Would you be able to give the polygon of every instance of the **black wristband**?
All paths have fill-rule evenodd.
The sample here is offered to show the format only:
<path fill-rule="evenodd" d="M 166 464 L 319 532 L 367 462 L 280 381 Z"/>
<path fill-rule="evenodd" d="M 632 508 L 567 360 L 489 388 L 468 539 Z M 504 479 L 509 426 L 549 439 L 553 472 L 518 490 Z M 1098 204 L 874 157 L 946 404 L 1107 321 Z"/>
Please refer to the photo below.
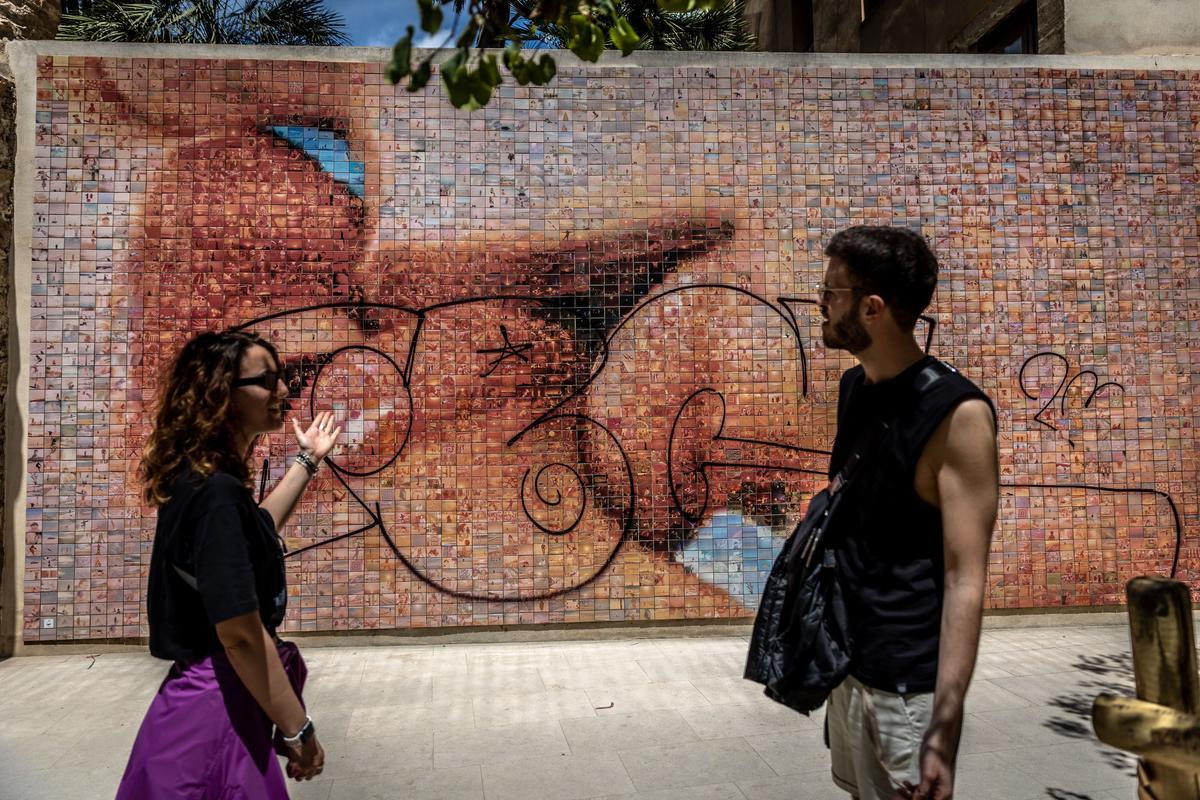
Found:
<path fill-rule="evenodd" d="M 315 476 L 318 469 L 318 463 L 313 458 L 303 451 L 299 451 L 295 457 L 294 461 L 303 466 L 310 476 Z"/>
<path fill-rule="evenodd" d="M 303 746 L 312 738 L 315 733 L 315 727 L 311 718 L 306 716 L 306 719 L 300 730 L 293 736 L 281 736 L 282 741 L 289 747 L 294 747 Z"/>

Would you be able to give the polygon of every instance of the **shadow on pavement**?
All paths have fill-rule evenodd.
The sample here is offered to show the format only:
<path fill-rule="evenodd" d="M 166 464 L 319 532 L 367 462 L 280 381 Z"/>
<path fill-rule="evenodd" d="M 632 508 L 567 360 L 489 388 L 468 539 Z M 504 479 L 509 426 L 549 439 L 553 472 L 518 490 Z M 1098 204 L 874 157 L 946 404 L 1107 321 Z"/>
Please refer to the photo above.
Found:
<path fill-rule="evenodd" d="M 1071 666 L 1094 677 L 1081 681 L 1073 690 L 1051 698 L 1048 705 L 1058 711 L 1044 723 L 1046 727 L 1067 738 L 1090 741 L 1099 745 L 1101 758 L 1110 766 L 1132 777 L 1136 776 L 1136 758 L 1128 753 L 1100 744 L 1096 737 L 1091 724 L 1091 712 L 1094 698 L 1101 693 L 1131 696 L 1135 695 L 1132 654 L 1127 652 L 1111 654 L 1082 654 Z M 1056 788 L 1047 788 L 1047 796 L 1056 800 L 1091 800 L 1089 795 Z"/>

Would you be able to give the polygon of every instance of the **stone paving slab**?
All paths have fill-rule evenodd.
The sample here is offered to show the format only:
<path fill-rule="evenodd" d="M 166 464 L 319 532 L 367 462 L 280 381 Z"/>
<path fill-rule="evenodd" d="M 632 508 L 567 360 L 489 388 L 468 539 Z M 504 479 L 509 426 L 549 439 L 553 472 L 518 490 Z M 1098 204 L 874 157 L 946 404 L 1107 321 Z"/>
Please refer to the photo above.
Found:
<path fill-rule="evenodd" d="M 739 676 L 748 641 L 741 634 L 700 637 L 500 644 L 470 643 L 351 647 L 303 645 L 310 670 L 307 698 L 329 757 L 327 772 L 317 781 L 289 786 L 297 800 L 388 798 L 443 800 L 599 800 L 604 797 L 631 800 L 766 800 L 770 798 L 846 798 L 829 782 L 820 711 L 806 719 L 770 702 Z M 1135 795 L 1134 761 L 1096 741 L 1090 726 L 1090 702 L 1099 691 L 1134 694 L 1127 627 L 1090 626 L 987 629 L 981 648 L 980 666 L 969 699 L 956 796 L 963 800 L 1112 800 Z M 168 666 L 146 654 L 124 652 L 95 655 L 40 655 L 0 661 L 0 800 L 112 798 L 138 724 Z"/>

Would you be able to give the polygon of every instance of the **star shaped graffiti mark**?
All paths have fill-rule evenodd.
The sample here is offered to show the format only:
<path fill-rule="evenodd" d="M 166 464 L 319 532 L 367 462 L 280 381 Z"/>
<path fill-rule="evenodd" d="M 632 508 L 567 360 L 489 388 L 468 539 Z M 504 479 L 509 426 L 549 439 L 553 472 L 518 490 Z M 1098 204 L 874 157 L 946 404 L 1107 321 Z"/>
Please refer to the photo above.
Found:
<path fill-rule="evenodd" d="M 514 357 L 528 363 L 530 359 L 525 353 L 533 348 L 531 343 L 512 344 L 506 326 L 502 324 L 499 326 L 503 341 L 503 345 L 499 347 L 476 350 L 480 354 L 496 354 L 496 358 L 490 363 L 488 369 L 480 376 L 485 378 L 491 375 L 504 361 Z"/>

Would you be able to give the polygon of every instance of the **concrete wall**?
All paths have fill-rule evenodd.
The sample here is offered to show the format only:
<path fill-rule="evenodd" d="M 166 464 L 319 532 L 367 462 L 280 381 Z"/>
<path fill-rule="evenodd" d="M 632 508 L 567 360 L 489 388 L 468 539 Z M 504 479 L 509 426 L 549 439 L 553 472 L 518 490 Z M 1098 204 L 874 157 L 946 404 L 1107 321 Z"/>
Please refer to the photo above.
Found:
<path fill-rule="evenodd" d="M 969 52 L 975 43 L 1020 4 L 1023 0 L 891 0 L 874 10 L 865 21 L 861 20 L 859 4 L 833 0 L 814 0 L 814 32 L 815 50 L 819 52 L 860 52 L 931 53 Z M 1038 0 L 1039 54 L 1062 53 L 1063 0 Z"/>
<path fill-rule="evenodd" d="M 1004 500 L 991 558 L 988 601 L 993 608 L 1105 607 L 1120 603 L 1129 576 L 1172 571 L 1191 583 L 1200 575 L 1200 554 L 1189 542 L 1200 516 L 1194 374 L 1200 326 L 1197 135 L 1200 60 L 649 54 L 587 66 L 564 56 L 556 83 L 540 89 L 505 86 L 484 112 L 454 112 L 435 90 L 413 96 L 383 80 L 384 50 L 71 46 L 20 46 L 15 387 L 9 398 L 9 530 L 23 554 L 24 642 L 139 638 L 153 517 L 139 502 L 134 473 L 156 379 L 174 348 L 195 330 L 243 324 L 278 342 L 296 382 L 295 413 L 331 406 L 348 423 L 346 448 L 312 486 L 287 532 L 291 630 L 326 631 L 748 618 L 772 558 L 818 486 L 833 432 L 838 376 L 853 360 L 823 349 L 810 299 L 829 235 L 851 223 L 902 224 L 924 232 L 942 258 L 944 274 L 921 339 L 983 386 L 999 407 Z M 277 478 L 293 447 L 278 435 L 255 458 Z"/>
<path fill-rule="evenodd" d="M 1200 3 L 1195 0 L 1065 0 L 1065 45 L 1067 54 L 1200 54 Z"/>
<path fill-rule="evenodd" d="M 1021 0 L 889 0 L 861 21 L 859 3 L 840 0 L 813 0 L 814 49 L 819 52 L 971 52 L 972 46 L 1023 1 Z M 1200 3 L 1195 0 L 1037 0 L 1039 54 L 1200 54 Z"/>

